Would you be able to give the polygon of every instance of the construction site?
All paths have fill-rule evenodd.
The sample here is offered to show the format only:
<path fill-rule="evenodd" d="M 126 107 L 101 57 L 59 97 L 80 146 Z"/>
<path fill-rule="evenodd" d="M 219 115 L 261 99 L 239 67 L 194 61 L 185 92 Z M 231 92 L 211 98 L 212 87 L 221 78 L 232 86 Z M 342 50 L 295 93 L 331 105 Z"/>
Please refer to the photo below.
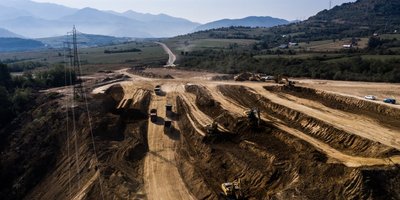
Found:
<path fill-rule="evenodd" d="M 101 72 L 82 78 L 83 82 L 78 85 L 45 90 L 46 98 L 37 99 L 38 107 L 29 112 L 33 117 L 21 116 L 15 123 L 25 123 L 25 128 L 13 124 L 9 129 L 15 136 L 1 156 L 5 173 L 12 168 L 13 173 L 1 176 L 11 181 L 3 183 L 0 198 L 47 199 L 164 199 L 168 200 L 187 199 L 400 199 L 400 106 L 364 99 L 363 96 L 375 92 L 398 97 L 399 84 L 357 83 L 302 79 L 293 80 L 286 76 L 267 77 L 246 73 L 229 78 L 219 74 L 178 70 L 174 67 L 172 58 L 168 65 L 172 67 L 142 69 L 124 69 L 105 73 Z M 75 100 L 76 94 L 81 95 L 81 100 Z"/>
<path fill-rule="evenodd" d="M 259 82 L 209 81 L 212 74 L 196 76 L 196 72 L 186 72 L 173 69 L 159 69 L 160 73 L 165 72 L 172 73 L 175 79 L 153 79 L 131 74 L 125 69 L 113 73 L 126 76 L 123 81 L 95 86 L 96 79 L 87 80 L 87 85 L 93 88 L 89 99 L 90 119 L 85 113 L 84 103 L 79 103 L 73 108 L 76 118 L 76 134 L 57 136 L 61 143 L 59 151 L 69 153 L 56 156 L 50 173 L 28 194 L 27 199 L 314 199 L 398 199 L 400 195 L 400 123 L 400 113 L 398 107 L 368 101 L 357 97 L 306 87 L 310 82 L 297 81 L 295 85 L 287 83 Z M 58 92 L 67 94 L 50 102 L 51 106 L 59 106 L 62 110 L 68 109 L 60 105 L 69 94 L 59 87 Z"/>

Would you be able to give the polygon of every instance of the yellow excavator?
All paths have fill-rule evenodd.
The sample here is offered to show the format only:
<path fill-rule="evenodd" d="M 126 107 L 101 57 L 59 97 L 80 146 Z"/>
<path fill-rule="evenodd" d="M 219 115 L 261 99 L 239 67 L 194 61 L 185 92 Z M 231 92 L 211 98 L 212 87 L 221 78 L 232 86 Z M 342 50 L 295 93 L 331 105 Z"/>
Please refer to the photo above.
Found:
<path fill-rule="evenodd" d="M 276 75 L 278 76 L 275 76 L 275 82 L 279 84 L 284 84 L 288 86 L 294 86 L 295 82 L 294 81 L 290 81 L 287 76 L 280 75 Z"/>
<path fill-rule="evenodd" d="M 223 195 L 228 199 L 242 199 L 243 197 L 241 185 L 241 181 L 239 177 L 237 180 L 236 178 L 233 182 L 229 182 L 223 183 L 221 184 L 221 188 L 223 192 Z"/>
<path fill-rule="evenodd" d="M 244 111 L 244 114 L 248 119 L 252 125 L 253 126 L 259 126 L 261 118 L 260 114 L 260 110 L 257 108 L 253 108 L 251 109 L 250 109 L 246 111 Z"/>

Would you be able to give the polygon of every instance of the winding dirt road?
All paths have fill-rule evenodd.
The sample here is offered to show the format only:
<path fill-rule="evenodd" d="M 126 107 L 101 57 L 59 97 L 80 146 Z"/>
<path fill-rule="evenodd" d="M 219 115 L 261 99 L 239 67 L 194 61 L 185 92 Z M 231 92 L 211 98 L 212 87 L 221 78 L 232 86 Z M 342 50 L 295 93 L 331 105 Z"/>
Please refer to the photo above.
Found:
<path fill-rule="evenodd" d="M 166 63 L 165 67 L 175 67 L 176 65 L 174 64 L 176 60 L 176 56 L 169 48 L 166 44 L 159 42 L 154 42 L 157 44 L 161 45 L 164 50 L 169 56 L 169 58 L 167 64 Z"/>

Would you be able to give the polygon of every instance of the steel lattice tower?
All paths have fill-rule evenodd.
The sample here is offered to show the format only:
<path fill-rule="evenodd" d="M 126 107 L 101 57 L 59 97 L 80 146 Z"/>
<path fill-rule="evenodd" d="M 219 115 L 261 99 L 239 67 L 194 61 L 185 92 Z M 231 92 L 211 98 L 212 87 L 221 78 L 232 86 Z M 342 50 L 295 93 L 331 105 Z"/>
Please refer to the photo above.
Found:
<path fill-rule="evenodd" d="M 73 84 L 73 95 L 75 100 L 79 100 L 83 95 L 83 90 L 81 76 L 81 64 L 80 62 L 78 49 L 77 32 L 75 26 L 73 26 L 73 28 L 72 32 L 68 36 L 69 41 L 67 42 L 67 46 L 69 53 L 68 58 L 69 56 L 70 66 L 72 71 L 75 75 L 76 77 L 76 81 L 70 80 Z"/>

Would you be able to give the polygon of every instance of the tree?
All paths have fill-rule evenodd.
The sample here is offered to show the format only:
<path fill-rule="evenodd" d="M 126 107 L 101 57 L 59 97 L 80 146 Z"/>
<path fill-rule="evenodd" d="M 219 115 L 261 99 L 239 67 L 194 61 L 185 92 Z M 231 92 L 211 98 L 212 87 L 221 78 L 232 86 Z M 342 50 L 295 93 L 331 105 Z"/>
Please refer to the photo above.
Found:
<path fill-rule="evenodd" d="M 15 113 L 19 113 L 28 108 L 29 104 L 32 100 L 32 92 L 30 88 L 25 89 L 21 89 L 20 88 L 16 89 L 12 98 L 12 99 L 13 106 Z"/>
<path fill-rule="evenodd" d="M 9 98 L 9 94 L 7 90 L 4 86 L 0 86 L 0 123 L 0 127 L 2 127 L 7 124 L 13 119 L 14 115 L 14 114 L 12 111 L 12 103 Z"/>
<path fill-rule="evenodd" d="M 6 89 L 10 89 L 12 86 L 12 79 L 8 69 L 7 65 L 0 63 L 0 86 L 2 86 L 6 88 Z"/>
<path fill-rule="evenodd" d="M 382 45 L 382 40 L 381 42 L 380 38 L 376 37 L 370 37 L 369 41 L 368 42 L 368 48 L 373 49 L 374 49 Z"/>

